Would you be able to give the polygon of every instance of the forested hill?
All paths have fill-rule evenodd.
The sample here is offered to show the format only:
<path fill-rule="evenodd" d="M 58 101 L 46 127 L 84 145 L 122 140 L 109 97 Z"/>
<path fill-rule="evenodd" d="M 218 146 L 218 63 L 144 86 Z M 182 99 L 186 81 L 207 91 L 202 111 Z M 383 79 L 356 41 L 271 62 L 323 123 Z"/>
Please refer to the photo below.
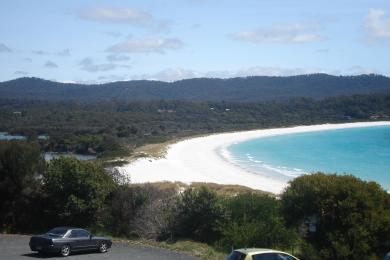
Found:
<path fill-rule="evenodd" d="M 335 76 L 324 74 L 303 75 L 284 77 L 257 76 L 241 78 L 220 79 L 212 78 L 199 78 L 182 80 L 170 83 L 166 82 L 141 80 L 116 82 L 103 84 L 94 84 L 90 85 L 62 83 L 35 78 L 21 78 L 0 83 L 0 97 L 5 98 L 13 98 L 48 100 L 70 100 L 91 101 L 113 99 L 132 101 L 161 100 L 216 101 L 237 101 L 242 102 L 251 101 L 280 100 L 298 97 L 307 97 L 320 98 L 343 95 L 383 93 L 390 93 L 390 78 L 379 75 Z"/>

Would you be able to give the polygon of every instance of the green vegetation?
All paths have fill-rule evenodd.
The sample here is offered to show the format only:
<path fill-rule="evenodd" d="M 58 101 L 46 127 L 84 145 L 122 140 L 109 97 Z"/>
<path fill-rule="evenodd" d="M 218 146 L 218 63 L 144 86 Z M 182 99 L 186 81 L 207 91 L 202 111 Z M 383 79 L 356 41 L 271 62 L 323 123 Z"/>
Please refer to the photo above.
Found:
<path fill-rule="evenodd" d="M 216 193 L 203 186 L 198 189 L 189 188 L 182 193 L 177 202 L 175 217 L 174 233 L 178 236 L 184 238 L 188 238 L 203 242 L 214 242 L 220 235 L 219 225 L 224 220 L 225 216 L 223 205 L 219 200 Z"/>
<path fill-rule="evenodd" d="M 28 141 L 0 141 L 0 230 L 4 232 L 41 232 L 57 225 L 70 225 L 86 227 L 96 232 L 161 246 L 175 250 L 179 248 L 192 255 L 207 259 L 219 259 L 233 247 L 270 247 L 292 252 L 304 259 L 380 259 L 390 247 L 390 195 L 375 183 L 368 183 L 354 177 L 318 174 L 296 178 L 279 198 L 273 195 L 243 187 L 195 184 L 189 187 L 179 183 L 161 183 L 154 185 L 129 185 L 126 179 L 111 168 L 114 162 L 85 162 L 63 157 L 45 162 L 42 156 L 44 151 L 69 152 L 97 155 L 106 159 L 138 152 L 137 148 L 148 143 L 150 152 L 161 154 L 160 142 L 198 134 L 311 124 L 379 120 L 387 120 L 390 113 L 390 95 L 371 95 L 333 97 L 320 100 L 309 98 L 248 103 L 230 102 L 149 101 L 130 103 L 118 100 L 109 100 L 87 103 L 72 101 L 0 100 L 0 111 L 1 131 L 25 135 Z M 38 139 L 41 134 L 48 135 L 49 139 Z"/>
<path fill-rule="evenodd" d="M 218 250 L 214 247 L 205 243 L 202 243 L 190 240 L 178 240 L 173 242 L 171 241 L 159 241 L 148 239 L 150 240 L 140 239 L 136 239 L 136 240 L 124 241 L 132 244 L 162 248 L 170 250 L 175 251 L 181 252 L 191 256 L 197 257 L 198 259 L 211 260 L 218 260 L 225 259 L 227 254 L 224 251 Z"/>
<path fill-rule="evenodd" d="M 84 225 L 87 223 L 96 223 L 97 217 L 96 215 L 103 206 L 109 194 L 114 188 L 115 184 L 113 178 L 106 173 L 103 168 L 90 162 L 83 162 L 71 157 L 59 157 L 61 158 L 51 160 L 47 167 L 42 179 L 42 186 L 45 203 L 45 207 L 47 207 L 47 224 L 54 226 L 64 225 L 77 226 Z"/>
<path fill-rule="evenodd" d="M 277 248 L 289 249 L 293 248 L 297 245 L 298 237 L 294 230 L 286 228 L 282 214 L 280 212 L 281 202 L 275 198 L 267 195 L 262 195 L 251 193 L 244 193 L 227 199 L 226 204 L 226 209 L 229 216 L 224 222 L 221 229 L 222 235 L 222 239 L 218 243 L 226 249 L 233 248 L 254 247 Z"/>
<path fill-rule="evenodd" d="M 4 232 L 41 232 L 57 225 L 76 225 L 91 229 L 95 232 L 141 241 L 175 250 L 179 249 L 206 259 L 216 259 L 234 247 L 270 247 L 292 252 L 305 259 L 381 259 L 390 246 L 390 195 L 374 182 L 366 182 L 352 176 L 327 175 L 320 173 L 299 177 L 293 180 L 280 198 L 256 192 L 244 191 L 238 194 L 218 193 L 204 186 L 196 185 L 181 192 L 177 189 L 178 185 L 130 185 L 117 172 L 105 170 L 100 164 L 62 157 L 45 163 L 37 144 L 15 141 L 0 142 L 0 183 L 2 199 L 1 208 L 0 229 Z"/>
<path fill-rule="evenodd" d="M 159 100 L 183 100 L 200 102 L 207 101 L 220 102 L 224 101 L 233 102 L 253 102 L 275 100 L 285 100 L 300 97 L 322 98 L 346 95 L 381 93 L 390 93 L 390 78 L 379 75 L 335 76 L 324 74 L 312 74 L 283 77 L 271 76 L 258 76 L 226 79 L 210 78 L 198 78 L 182 80 L 170 83 L 165 82 L 141 80 L 117 82 L 89 85 L 62 83 L 34 78 L 21 78 L 5 82 L 0 82 L 0 96 L 9 98 L 43 100 L 54 101 L 75 100 L 85 102 L 105 101 L 114 99 L 133 102 Z"/>
<path fill-rule="evenodd" d="M 24 230 L 30 225 L 31 216 L 35 220 L 35 216 L 37 212 L 35 205 L 40 193 L 40 180 L 45 170 L 45 162 L 37 144 L 29 144 L 22 142 L 12 142 L 0 141 L 0 218 L 0 228 L 11 231 Z"/>
<path fill-rule="evenodd" d="M 104 101 L 93 103 L 80 103 L 72 101 L 60 102 L 26 101 L 0 99 L 0 112 L 1 130 L 28 136 L 29 140 L 37 140 L 46 151 L 97 154 L 101 157 L 112 157 L 131 154 L 134 149 L 144 144 L 157 143 L 182 137 L 210 133 L 311 124 L 377 120 L 387 120 L 390 113 L 390 95 L 366 95 L 364 96 L 337 97 L 321 100 L 316 100 L 309 98 L 300 98 L 292 100 L 250 103 L 210 102 L 157 101 L 130 103 L 118 101 Z M 45 134 L 49 136 L 49 140 L 38 140 L 37 135 Z M 13 112 L 22 112 L 17 114 Z"/>
<path fill-rule="evenodd" d="M 390 195 L 375 182 L 364 182 L 354 176 L 343 176 L 319 174 L 298 177 L 291 182 L 290 186 L 282 195 L 283 214 L 288 224 L 297 228 L 301 227 L 301 232 L 307 242 L 306 249 L 302 251 L 308 259 L 377 259 L 385 255 L 390 247 Z M 305 229 L 305 224 L 315 225 L 315 232 Z"/>

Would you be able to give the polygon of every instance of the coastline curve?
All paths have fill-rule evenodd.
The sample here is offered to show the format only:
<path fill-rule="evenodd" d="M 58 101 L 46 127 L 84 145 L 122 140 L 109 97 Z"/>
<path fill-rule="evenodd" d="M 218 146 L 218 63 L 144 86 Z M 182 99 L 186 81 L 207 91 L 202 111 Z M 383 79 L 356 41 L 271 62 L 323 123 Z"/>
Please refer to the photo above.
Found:
<path fill-rule="evenodd" d="M 240 185 L 277 194 L 281 193 L 288 185 L 288 181 L 276 178 L 272 178 L 272 172 L 255 173 L 245 169 L 241 168 L 227 160 L 226 157 L 219 154 L 226 152 L 226 148 L 232 144 L 259 138 L 266 137 L 289 134 L 330 130 L 377 126 L 390 126 L 390 121 L 381 121 L 379 122 L 365 122 L 334 124 L 327 124 L 256 130 L 236 132 L 213 134 L 207 136 L 190 138 L 168 146 L 167 153 L 164 158 L 141 158 L 129 164 L 119 167 L 118 170 L 129 177 L 132 183 L 143 183 L 168 181 L 173 182 L 177 181 L 189 184 L 193 182 L 199 182 L 223 184 L 233 184 Z"/>

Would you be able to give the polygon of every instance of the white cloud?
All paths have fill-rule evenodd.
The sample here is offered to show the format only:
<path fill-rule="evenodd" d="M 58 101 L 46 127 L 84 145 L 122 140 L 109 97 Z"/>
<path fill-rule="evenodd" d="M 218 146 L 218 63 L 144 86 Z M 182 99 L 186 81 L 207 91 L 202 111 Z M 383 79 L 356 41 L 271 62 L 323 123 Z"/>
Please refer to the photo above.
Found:
<path fill-rule="evenodd" d="M 376 69 L 371 68 L 367 68 L 357 65 L 356 65 L 347 69 L 347 74 L 352 75 L 370 74 L 382 74 Z"/>
<path fill-rule="evenodd" d="M 100 22 L 104 22 L 119 23 L 128 24 L 134 26 L 145 27 L 161 31 L 165 31 L 169 30 L 169 22 L 155 19 L 151 14 L 145 11 L 134 8 L 123 8 L 102 6 L 100 7 L 92 7 L 81 10 L 78 14 L 78 17 L 82 19 Z M 111 36 L 115 36 L 113 33 Z"/>
<path fill-rule="evenodd" d="M 4 44 L 2 43 L 0 43 L 0 53 L 12 53 L 12 50 Z"/>
<path fill-rule="evenodd" d="M 104 76 L 99 76 L 98 78 L 98 82 L 108 82 L 123 81 L 128 79 L 128 76 L 126 75 L 106 75 Z"/>
<path fill-rule="evenodd" d="M 52 68 L 50 69 L 58 68 L 58 65 L 55 63 L 49 60 L 43 65 L 47 68 Z"/>
<path fill-rule="evenodd" d="M 204 77 L 211 78 L 232 78 L 237 77 L 260 76 L 290 76 L 307 74 L 320 73 L 325 73 L 333 75 L 341 75 L 343 71 L 335 70 L 329 70 L 317 68 L 294 68 L 272 67 L 264 67 L 259 66 L 255 67 L 243 68 L 237 71 L 225 70 L 202 72 L 181 68 L 169 68 L 156 73 L 148 74 L 133 75 L 129 78 L 134 79 L 139 79 L 156 80 L 170 82 L 184 79 L 195 78 L 200 78 Z M 351 72 L 349 69 L 344 72 L 346 74 L 351 74 Z M 355 70 L 353 74 L 357 74 Z"/>
<path fill-rule="evenodd" d="M 294 23 L 296 24 L 280 25 L 276 25 L 268 27 L 260 27 L 252 31 L 244 31 L 238 32 L 233 34 L 232 37 L 237 40 L 252 42 L 257 43 L 294 43 L 296 44 L 301 43 L 314 42 L 324 40 L 324 38 L 317 33 L 320 28 L 319 24 L 312 24 Z"/>
<path fill-rule="evenodd" d="M 29 73 L 25 71 L 15 71 L 14 74 L 17 75 L 22 75 L 20 76 L 26 75 Z"/>
<path fill-rule="evenodd" d="M 108 61 L 113 62 L 127 61 L 130 60 L 130 57 L 126 55 L 120 54 L 111 54 L 106 57 Z"/>
<path fill-rule="evenodd" d="M 139 79 L 154 80 L 170 82 L 179 80 L 184 79 L 201 77 L 201 74 L 197 73 L 194 71 L 181 68 L 169 68 L 153 74 L 149 74 L 133 75 L 132 78 L 134 80 Z"/>
<path fill-rule="evenodd" d="M 62 56 L 70 56 L 70 50 L 69 49 L 65 49 L 63 50 L 62 50 L 58 52 L 57 51 L 57 55 Z"/>
<path fill-rule="evenodd" d="M 39 55 L 48 55 L 51 54 L 45 51 L 39 50 L 35 50 L 31 52 L 34 54 Z"/>
<path fill-rule="evenodd" d="M 103 33 L 109 36 L 117 38 L 118 37 L 122 36 L 122 33 L 118 32 L 108 31 L 109 32 L 105 32 Z"/>
<path fill-rule="evenodd" d="M 147 24 L 152 20 L 152 16 L 148 13 L 140 10 L 129 8 L 100 7 L 94 7 L 92 8 L 85 9 L 78 13 L 78 16 L 83 19 L 97 21 L 110 22 L 114 22 L 134 24 Z"/>
<path fill-rule="evenodd" d="M 241 70 L 237 72 L 235 76 L 241 77 L 250 76 L 289 76 L 306 74 L 317 73 L 325 73 L 325 71 L 318 69 L 313 69 L 293 68 L 271 67 L 249 67 L 251 68 L 246 68 Z"/>
<path fill-rule="evenodd" d="M 95 64 L 91 58 L 84 58 L 79 64 L 81 67 L 81 69 L 90 72 L 97 72 L 113 70 L 113 69 L 117 68 L 117 65 L 112 63 L 99 64 Z"/>
<path fill-rule="evenodd" d="M 109 52 L 120 53 L 158 53 L 162 54 L 169 50 L 174 50 L 182 48 L 183 44 L 179 39 L 173 38 L 145 38 L 147 39 L 134 40 L 130 40 L 111 46 L 108 50 Z"/>
<path fill-rule="evenodd" d="M 368 14 L 365 19 L 364 25 L 363 25 L 366 35 L 366 39 L 370 42 L 382 40 L 390 40 L 390 18 L 385 11 L 384 11 L 380 9 L 370 9 Z"/>
<path fill-rule="evenodd" d="M 168 82 L 172 82 L 185 79 L 198 78 L 220 78 L 224 79 L 237 77 L 260 76 L 290 76 L 310 74 L 320 73 L 324 73 L 332 75 L 355 75 L 375 73 L 376 74 L 380 74 L 380 72 L 374 69 L 370 69 L 358 66 L 356 66 L 342 70 L 333 70 L 317 68 L 294 68 L 272 67 L 264 67 L 259 66 L 255 67 L 243 68 L 237 71 L 229 70 L 222 70 L 202 72 L 183 68 L 168 68 L 155 73 L 131 75 L 125 74 L 121 75 L 107 74 L 100 76 L 94 80 L 76 80 L 76 82 L 92 84 L 93 83 L 101 83 L 128 80 L 155 80 Z"/>

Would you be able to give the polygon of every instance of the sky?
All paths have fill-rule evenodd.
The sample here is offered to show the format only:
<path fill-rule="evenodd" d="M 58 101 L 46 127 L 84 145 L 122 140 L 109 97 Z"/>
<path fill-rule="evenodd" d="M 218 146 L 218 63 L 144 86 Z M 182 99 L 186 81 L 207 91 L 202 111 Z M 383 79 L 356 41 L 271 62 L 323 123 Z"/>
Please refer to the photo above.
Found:
<path fill-rule="evenodd" d="M 0 82 L 21 77 L 37 77 L 61 82 L 100 83 L 123 80 L 144 79 L 170 81 L 198 77 L 217 77 L 222 78 L 267 75 L 283 76 L 314 73 L 326 73 L 334 75 L 352 75 L 373 73 L 390 76 L 390 0 L 190 0 L 144 0 L 140 1 L 108 0 L 1 0 L 0 8 Z"/>

